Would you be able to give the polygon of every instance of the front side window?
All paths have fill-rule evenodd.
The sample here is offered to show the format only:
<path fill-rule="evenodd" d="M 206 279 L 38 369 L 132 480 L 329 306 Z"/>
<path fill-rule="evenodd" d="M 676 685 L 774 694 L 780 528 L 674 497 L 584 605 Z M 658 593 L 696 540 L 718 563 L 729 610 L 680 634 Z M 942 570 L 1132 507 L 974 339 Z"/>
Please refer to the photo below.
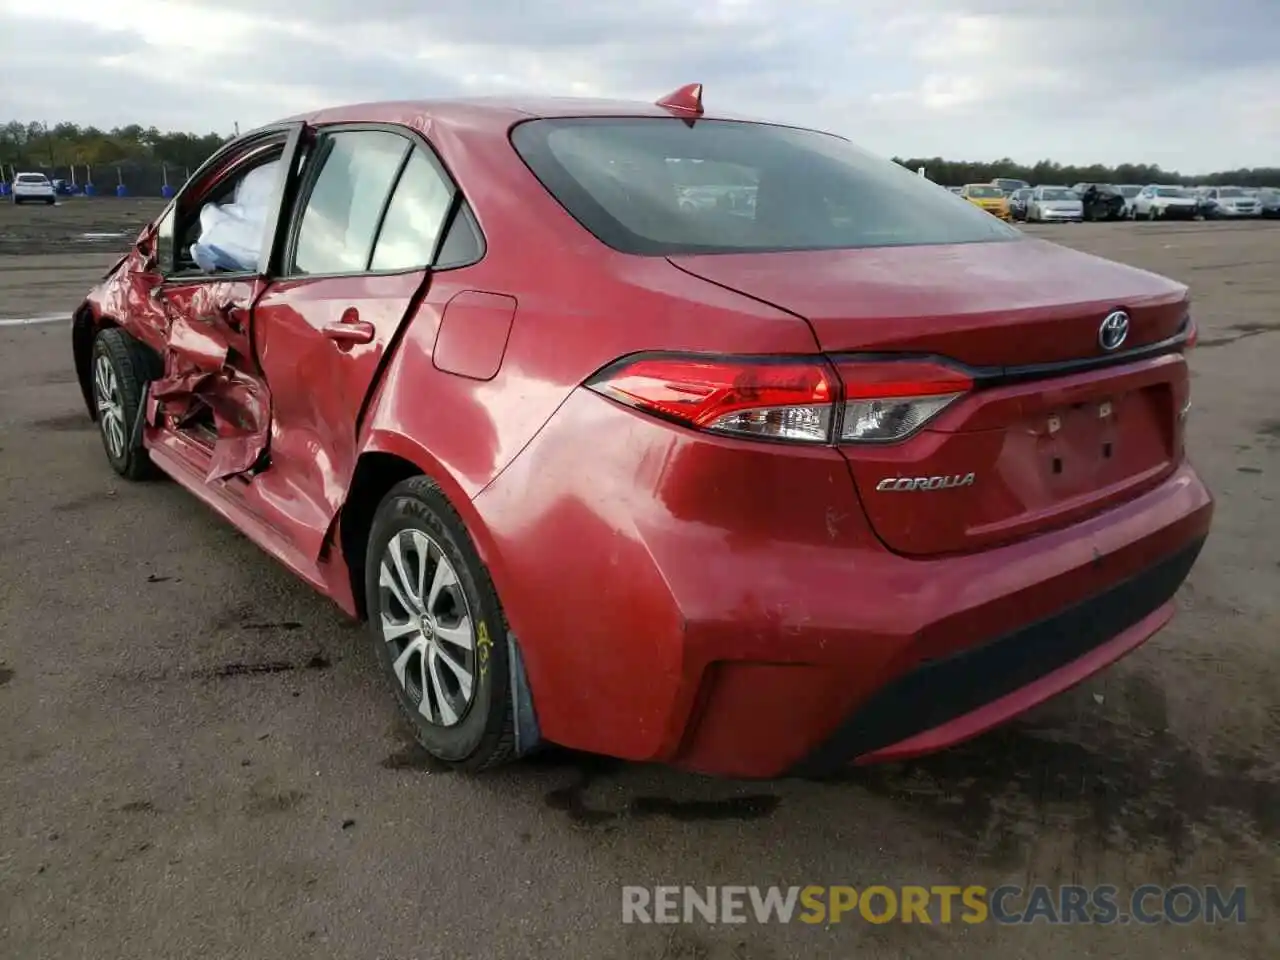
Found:
<path fill-rule="evenodd" d="M 296 274 L 337 274 L 362 272 L 368 269 L 382 211 L 410 144 L 405 138 L 389 132 L 356 130 L 328 134 L 318 145 L 314 161 L 320 165 L 302 209 L 290 271 Z"/>
<path fill-rule="evenodd" d="M 454 193 L 453 187 L 436 165 L 422 150 L 415 148 L 399 180 L 378 236 L 370 266 L 372 270 L 401 270 L 425 267 L 431 263 Z"/>
<path fill-rule="evenodd" d="M 1016 240 L 1021 234 L 980 210 L 949 195 L 899 165 L 856 148 L 843 139 L 814 131 L 736 121 L 702 120 L 690 125 L 675 117 L 538 119 L 520 124 L 511 133 L 512 144 L 534 174 L 567 211 L 601 241 L 619 251 L 644 255 L 833 249 Z"/>
<path fill-rule="evenodd" d="M 231 174 L 223 178 L 194 205 L 186 197 L 182 201 L 185 207 L 184 237 L 177 267 L 180 273 L 196 269 L 206 274 L 226 272 L 254 272 L 258 269 L 263 248 L 274 229 L 274 220 L 268 223 L 281 170 L 282 145 L 262 152 L 245 162 Z"/>

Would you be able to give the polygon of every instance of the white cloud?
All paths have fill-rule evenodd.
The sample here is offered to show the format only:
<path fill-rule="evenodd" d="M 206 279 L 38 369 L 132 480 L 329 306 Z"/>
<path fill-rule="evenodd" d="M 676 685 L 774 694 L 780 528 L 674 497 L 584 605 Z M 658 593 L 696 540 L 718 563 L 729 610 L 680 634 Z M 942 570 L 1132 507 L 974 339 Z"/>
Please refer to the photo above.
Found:
<path fill-rule="evenodd" d="M 1273 0 L 1222 0 L 1210 10 L 1188 0 L 904 0 L 623 0 L 489 0 L 476 4 L 428 4 L 415 0 L 302 0 L 274 9 L 258 0 L 63 0 L 45 7 L 26 0 L 0 0 L 0 118 L 229 130 L 335 102 L 476 94 L 604 95 L 651 99 L 684 82 L 702 81 L 709 105 L 834 130 L 885 154 L 1089 162 L 1146 161 L 1188 171 L 1274 163 L 1279 146 L 1280 4 Z"/>

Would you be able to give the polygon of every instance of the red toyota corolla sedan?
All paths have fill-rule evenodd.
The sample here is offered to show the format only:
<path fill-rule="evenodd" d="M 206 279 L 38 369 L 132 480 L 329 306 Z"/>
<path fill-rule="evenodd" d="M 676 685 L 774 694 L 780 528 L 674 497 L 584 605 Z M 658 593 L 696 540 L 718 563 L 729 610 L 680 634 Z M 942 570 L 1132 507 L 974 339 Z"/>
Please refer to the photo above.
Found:
<path fill-rule="evenodd" d="M 1077 683 L 1160 630 L 1211 526 L 1212 499 L 1185 458 L 1188 360 L 1196 333 L 1184 285 L 1025 236 L 941 188 L 824 132 L 707 115 L 695 85 L 651 105 L 595 101 L 381 103 L 337 108 L 266 127 L 229 143 L 199 171 L 74 314 L 73 351 L 81 385 L 113 468 L 130 479 L 165 472 L 352 616 L 363 617 L 399 705 L 432 755 L 473 771 L 520 755 L 545 742 L 728 776 L 820 775 L 842 764 L 917 756 L 968 738 Z"/>

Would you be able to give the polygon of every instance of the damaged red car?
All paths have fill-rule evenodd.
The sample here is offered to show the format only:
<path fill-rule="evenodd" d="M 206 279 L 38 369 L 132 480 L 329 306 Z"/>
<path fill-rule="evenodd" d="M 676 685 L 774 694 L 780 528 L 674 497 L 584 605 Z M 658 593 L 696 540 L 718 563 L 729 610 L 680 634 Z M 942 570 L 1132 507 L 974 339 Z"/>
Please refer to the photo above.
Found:
<path fill-rule="evenodd" d="M 330 109 L 265 127 L 230 142 L 202 167 L 74 314 L 72 344 L 80 382 L 112 467 L 128 479 L 166 473 L 354 618 L 364 618 L 398 705 L 434 757 L 475 771 L 547 743 L 723 775 L 824 774 L 844 764 L 910 757 L 960 742 L 1083 680 L 1162 628 L 1210 529 L 1213 500 L 1187 460 L 1188 357 L 1197 333 L 1184 285 L 1023 235 L 937 186 L 828 133 L 707 114 L 695 85 L 652 104 L 568 100 L 380 103 Z"/>

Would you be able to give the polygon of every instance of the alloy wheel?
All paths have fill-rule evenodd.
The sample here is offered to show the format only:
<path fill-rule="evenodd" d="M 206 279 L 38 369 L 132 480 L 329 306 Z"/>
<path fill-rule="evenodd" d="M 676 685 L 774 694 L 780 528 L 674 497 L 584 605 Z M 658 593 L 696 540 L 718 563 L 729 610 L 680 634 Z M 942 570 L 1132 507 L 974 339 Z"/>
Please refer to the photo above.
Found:
<path fill-rule="evenodd" d="M 476 663 L 475 622 L 455 570 L 437 542 L 419 529 L 403 529 L 391 537 L 383 553 L 379 573 L 381 633 L 389 647 L 395 678 L 426 721 L 442 727 L 453 727 L 463 719 L 473 702 L 476 689 Z"/>
<path fill-rule="evenodd" d="M 108 356 L 100 354 L 96 359 L 94 370 L 94 383 L 96 403 L 100 428 L 109 452 L 113 458 L 118 459 L 125 455 L 127 442 L 124 413 L 118 379 Z"/>

